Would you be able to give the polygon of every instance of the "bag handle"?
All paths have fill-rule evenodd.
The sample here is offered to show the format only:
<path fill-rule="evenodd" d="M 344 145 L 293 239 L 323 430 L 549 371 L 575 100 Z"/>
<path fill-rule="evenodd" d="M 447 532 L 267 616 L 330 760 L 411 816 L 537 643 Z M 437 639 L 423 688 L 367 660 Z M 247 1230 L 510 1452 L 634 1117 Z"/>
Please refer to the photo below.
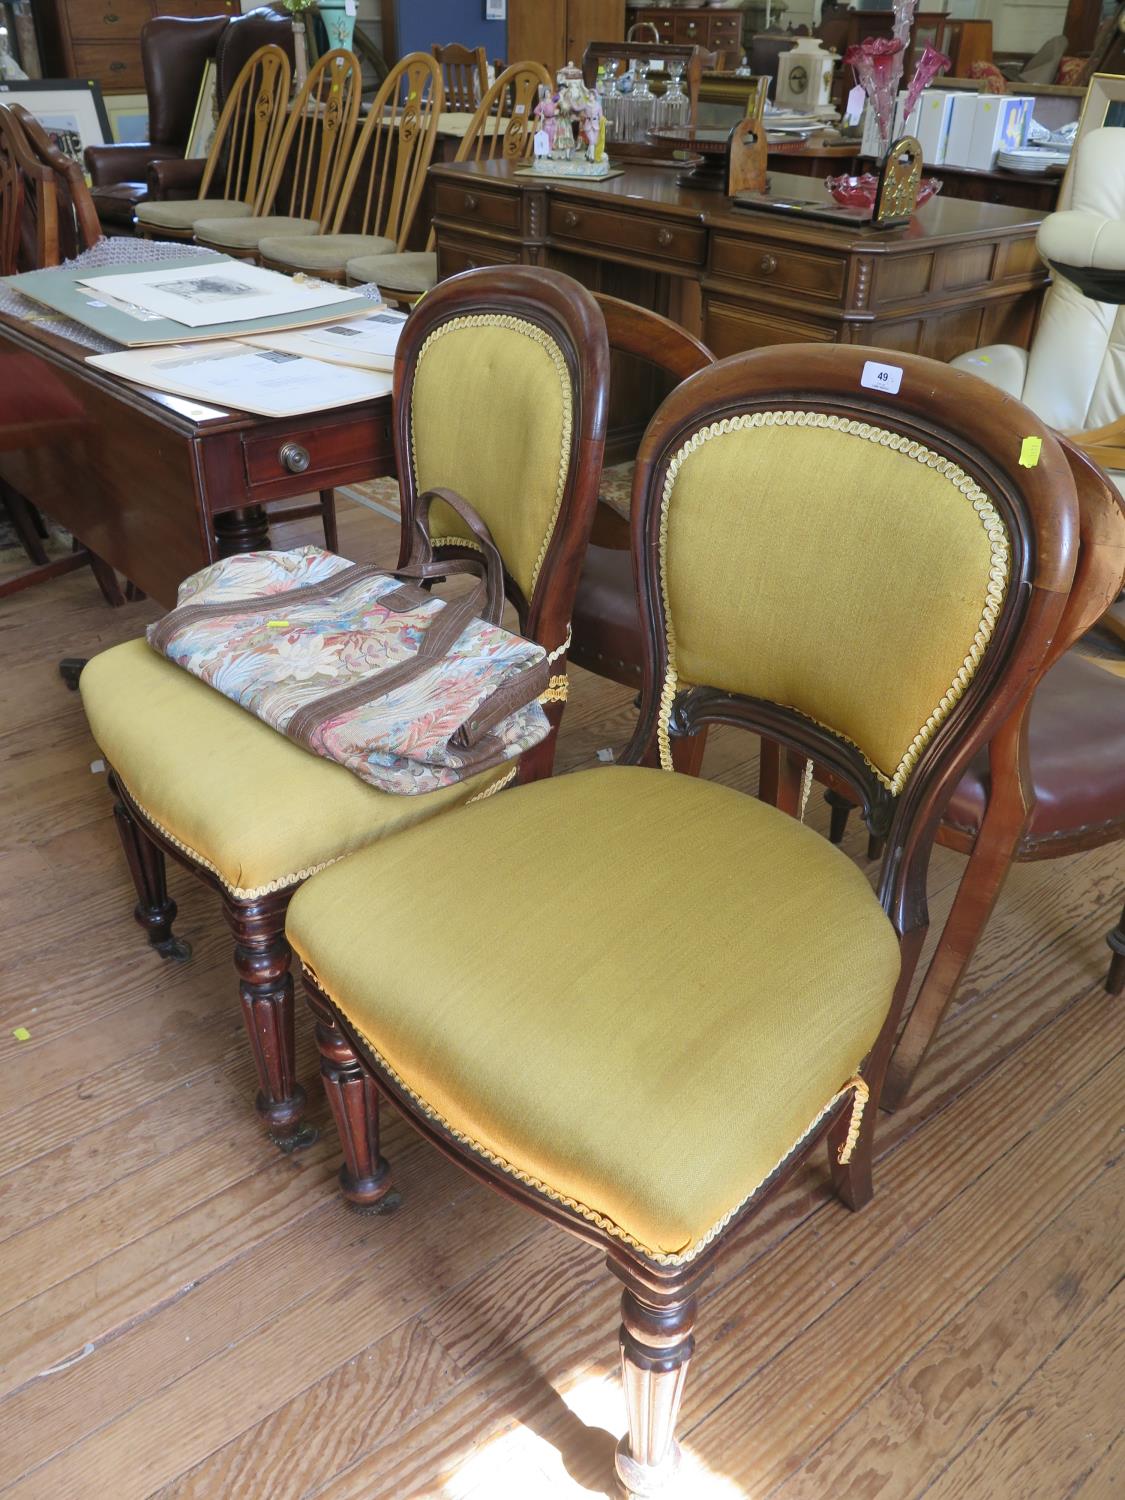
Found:
<path fill-rule="evenodd" d="M 478 615 L 495 626 L 501 623 L 505 601 L 503 560 L 485 521 L 464 497 L 450 489 L 440 487 L 425 491 L 416 501 L 412 547 L 408 564 L 397 570 L 395 576 L 417 579 L 439 578 L 453 573 L 476 572 L 482 580 Z M 432 541 L 428 527 L 431 505 L 435 499 L 447 505 L 466 525 L 480 546 L 482 556 L 438 562 L 434 560 Z"/>

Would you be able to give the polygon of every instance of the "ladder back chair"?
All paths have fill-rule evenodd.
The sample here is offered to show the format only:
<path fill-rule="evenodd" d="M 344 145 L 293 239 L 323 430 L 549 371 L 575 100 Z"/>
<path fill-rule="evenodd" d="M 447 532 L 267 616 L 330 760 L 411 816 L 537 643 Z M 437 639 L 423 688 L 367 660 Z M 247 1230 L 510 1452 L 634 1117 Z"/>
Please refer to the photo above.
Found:
<path fill-rule="evenodd" d="M 353 52 L 336 49 L 325 54 L 310 71 L 289 112 L 264 189 L 252 215 L 229 218 L 208 216 L 205 204 L 193 226 L 195 242 L 234 257 L 255 259 L 260 239 L 272 234 L 314 234 L 331 218 L 348 164 L 358 122 L 362 87 L 361 64 Z"/>
<path fill-rule="evenodd" d="M 177 909 L 165 886 L 166 854 L 218 892 L 232 934 L 242 1009 L 259 1079 L 258 1113 L 283 1149 L 309 1139 L 301 1124 L 306 1094 L 295 1076 L 293 994 L 284 924 L 288 901 L 307 876 L 371 842 L 492 791 L 516 774 L 511 764 L 425 795 L 393 796 L 368 785 L 341 766 L 304 750 L 139 640 L 112 648 L 87 663 L 79 684 L 91 731 L 109 765 L 117 824 L 137 894 L 136 919 L 161 957 L 184 958 L 191 952 L 172 932 Z M 420 306 L 402 330 L 395 368 L 395 443 L 402 488 L 402 558 L 410 554 L 418 501 L 430 489 L 458 490 L 478 509 L 497 543 L 524 634 L 546 646 L 553 663 L 546 710 L 553 732 L 522 758 L 520 776 L 549 775 L 565 694 L 565 649 L 578 569 L 592 522 L 602 458 L 608 361 L 603 321 L 589 293 L 557 272 L 521 267 L 472 272 L 451 280 Z M 435 503 L 430 515 L 438 556 L 456 559 L 474 555 L 443 506 Z M 344 1190 L 361 1202 L 381 1196 L 355 1172 L 356 1152 L 340 1122 L 348 1159 Z"/>
<path fill-rule="evenodd" d="M 259 257 L 263 265 L 287 271 L 304 271 L 325 279 L 344 282 L 348 259 L 360 254 L 396 253 L 402 249 L 411 230 L 425 184 L 426 172 L 432 158 L 442 104 L 441 72 L 432 56 L 413 52 L 396 65 L 380 87 L 355 146 L 331 224 L 324 220 L 319 235 L 270 235 L 259 242 Z"/>
<path fill-rule="evenodd" d="M 676 1466 L 675 1420 L 689 1360 L 700 1285 L 731 1236 L 826 1136 L 835 1188 L 852 1209 L 870 1200 L 872 1145 L 881 1080 L 926 926 L 925 883 L 936 817 L 971 755 L 992 734 L 1048 651 L 1069 592 L 1078 544 L 1075 487 L 1060 445 L 1031 413 L 997 395 L 984 402 L 958 373 L 908 354 L 894 399 L 861 387 L 865 350 L 787 346 L 738 355 L 697 373 L 670 396 L 651 422 L 637 457 L 632 527 L 646 649 L 641 719 L 626 763 L 536 782 L 347 859 L 309 880 L 292 902 L 287 930 L 306 977 L 329 1087 L 366 1087 L 366 1141 L 378 1162 L 378 1096 L 387 1095 L 425 1136 L 477 1178 L 603 1250 L 624 1288 L 620 1339 L 629 1431 L 618 1447 L 617 1474 L 627 1492 L 649 1496 Z M 847 856 L 782 810 L 720 784 L 670 772 L 669 738 L 715 721 L 747 729 L 835 767 L 865 806 L 894 809 L 878 892 Z M 1021 442 L 1031 433 L 1043 443 L 1038 467 L 1020 469 Z M 662 770 L 638 764 L 656 743 Z"/>
<path fill-rule="evenodd" d="M 137 208 L 133 224 L 144 238 L 192 240 L 194 221 L 205 214 L 211 217 L 250 218 L 259 207 L 271 172 L 285 124 L 292 77 L 289 59 L 281 47 L 269 44 L 256 50 L 241 69 L 221 112 L 195 200 L 142 201 Z"/>
<path fill-rule="evenodd" d="M 487 50 L 482 46 L 470 49 L 455 43 L 446 45 L 433 44 L 432 55 L 441 69 L 447 111 L 472 114 L 489 90 Z"/>
<path fill-rule="evenodd" d="M 530 124 L 541 86 L 551 88 L 550 74 L 540 63 L 525 61 L 502 71 L 483 97 L 457 149 L 454 160 L 525 160 L 531 156 L 534 134 Z M 347 261 L 346 278 L 351 285 L 375 282 L 382 293 L 393 301 L 409 303 L 437 284 L 438 270 L 435 235 L 431 228 L 425 250 L 358 255 Z"/>

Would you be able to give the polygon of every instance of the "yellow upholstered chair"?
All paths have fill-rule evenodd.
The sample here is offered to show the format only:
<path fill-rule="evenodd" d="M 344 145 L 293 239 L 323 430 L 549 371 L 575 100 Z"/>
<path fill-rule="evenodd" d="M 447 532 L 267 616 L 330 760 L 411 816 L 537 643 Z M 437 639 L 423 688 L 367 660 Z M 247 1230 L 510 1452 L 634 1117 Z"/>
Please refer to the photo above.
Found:
<path fill-rule="evenodd" d="M 434 147 L 442 101 L 441 70 L 433 56 L 415 52 L 403 59 L 388 75 L 373 102 L 355 146 L 331 224 L 325 217 L 319 235 L 270 234 L 258 243 L 260 263 L 283 271 L 312 273 L 323 279 L 344 281 L 347 261 L 358 254 L 394 253 L 404 247 L 414 221 Z"/>
<path fill-rule="evenodd" d="M 303 879 L 354 851 L 496 788 L 516 773 L 511 767 L 426 795 L 389 796 L 295 744 L 137 639 L 92 658 L 79 685 L 93 734 L 109 765 L 119 829 L 137 891 L 136 918 L 164 957 L 187 956 L 172 927 L 176 911 L 165 885 L 164 860 L 167 852 L 218 892 L 233 935 L 244 1015 L 259 1072 L 258 1110 L 277 1140 L 297 1139 L 305 1096 L 294 1075 L 292 989 L 284 927 L 287 903 Z M 565 653 L 573 596 L 596 501 L 604 435 L 608 356 L 604 322 L 591 296 L 567 277 L 528 267 L 470 272 L 449 282 L 408 319 L 400 341 L 395 371 L 395 439 L 403 507 L 403 561 L 408 554 L 418 496 L 435 487 L 460 491 L 486 520 L 505 563 L 507 593 L 518 609 L 523 633 L 545 645 L 555 663 L 547 710 L 554 732 L 521 760 L 519 772 L 528 778 L 549 774 L 565 693 Z M 435 504 L 431 513 L 440 557 L 467 555 L 447 507 Z"/>
<path fill-rule="evenodd" d="M 903 382 L 894 398 L 863 389 L 864 350 L 789 346 L 739 355 L 692 375 L 660 407 L 638 451 L 631 521 L 646 645 L 641 721 L 626 763 L 529 785 L 354 856 L 309 880 L 291 904 L 287 932 L 307 976 L 330 1094 L 354 1123 L 365 1089 L 370 1177 L 388 1190 L 373 1101 L 385 1092 L 440 1149 L 504 1193 L 604 1249 L 624 1288 L 621 1340 L 630 1429 L 616 1463 L 625 1489 L 649 1496 L 675 1462 L 674 1421 L 692 1345 L 697 1292 L 726 1238 L 826 1135 L 836 1188 L 853 1208 L 869 1199 L 876 1104 L 899 1013 L 926 927 L 925 882 L 935 820 L 970 755 L 997 727 L 1050 645 L 1076 565 L 1075 483 L 1058 444 L 1030 412 L 936 363 L 899 354 Z M 742 726 L 835 767 L 866 805 L 891 811 L 889 846 L 877 895 L 846 856 L 785 812 L 722 785 L 671 772 L 670 740 L 710 721 Z M 1019 467 L 1029 434 L 1043 444 L 1036 468 Z M 656 741 L 663 770 L 637 764 Z"/>
<path fill-rule="evenodd" d="M 192 241 L 194 221 L 204 215 L 214 218 L 250 218 L 258 208 L 267 185 L 285 125 L 291 81 L 290 62 L 283 49 L 273 44 L 259 48 L 250 56 L 237 77 L 221 113 L 196 199 L 141 201 L 134 216 L 135 229 L 142 237 Z"/>
<path fill-rule="evenodd" d="M 270 234 L 314 235 L 333 214 L 348 163 L 357 125 L 361 99 L 362 75 L 358 58 L 350 51 L 334 50 L 325 54 L 311 70 L 290 110 L 264 187 L 250 216 L 211 215 L 205 202 L 197 204 L 199 211 L 192 227 L 195 242 L 233 257 L 254 259 L 260 239 Z"/>
<path fill-rule="evenodd" d="M 553 88 L 548 70 L 537 62 L 522 62 L 505 69 L 484 94 L 456 151 L 455 161 L 505 160 L 524 161 L 531 156 L 534 137 L 531 120 L 540 87 Z M 353 256 L 347 263 L 347 279 L 351 284 L 376 283 L 384 296 L 396 302 L 410 304 L 438 283 L 438 264 L 433 230 L 424 251 L 386 251 Z"/>

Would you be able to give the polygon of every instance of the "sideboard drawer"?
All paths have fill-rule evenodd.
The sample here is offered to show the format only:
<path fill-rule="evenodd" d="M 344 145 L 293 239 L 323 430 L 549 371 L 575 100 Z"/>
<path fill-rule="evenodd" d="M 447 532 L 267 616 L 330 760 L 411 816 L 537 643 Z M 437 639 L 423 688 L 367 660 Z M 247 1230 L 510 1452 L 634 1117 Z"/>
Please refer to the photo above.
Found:
<path fill-rule="evenodd" d="M 318 427 L 295 423 L 291 430 L 276 432 L 269 437 L 248 437 L 243 440 L 243 452 L 247 478 L 251 486 L 269 486 L 292 481 L 297 475 L 310 492 L 324 488 L 331 475 L 341 469 L 371 464 L 393 451 L 389 408 L 384 407 L 367 422 L 351 420 Z"/>
<path fill-rule="evenodd" d="M 711 268 L 713 274 L 749 282 L 761 287 L 794 292 L 827 301 L 838 302 L 843 298 L 846 275 L 846 259 L 791 250 L 776 242 L 756 242 L 748 238 L 717 234 L 713 236 Z"/>
<path fill-rule="evenodd" d="M 119 42 L 82 42 L 74 44 L 73 49 L 75 76 L 98 82 L 104 90 L 140 92 L 145 88 L 140 52 L 133 38 L 124 38 Z"/>
<path fill-rule="evenodd" d="M 472 186 L 464 188 L 443 182 L 438 185 L 436 195 L 436 216 L 443 218 L 457 219 L 467 224 L 518 230 L 520 222 L 520 197 L 515 194 L 494 193 Z"/>
<path fill-rule="evenodd" d="M 238 0 L 153 0 L 152 9 L 153 15 L 187 18 L 211 17 L 239 12 Z"/>
<path fill-rule="evenodd" d="M 623 215 L 615 211 L 551 202 L 548 212 L 548 231 L 553 240 L 579 250 L 583 246 L 595 246 L 619 252 L 622 256 L 656 258 L 693 266 L 702 266 L 706 251 L 706 231 L 700 227 L 673 222 L 662 223 L 645 216 Z"/>
<path fill-rule="evenodd" d="M 442 233 L 439 245 L 439 278 L 443 279 L 454 274 L 487 266 L 520 264 L 521 254 L 518 245 L 508 245 L 496 241 L 466 237 L 462 239 L 453 239 Z"/>
<path fill-rule="evenodd" d="M 151 18 L 152 12 L 149 0 L 70 0 L 67 13 L 71 38 L 76 41 L 114 41 L 120 36 L 132 41 L 138 37 L 142 26 Z"/>

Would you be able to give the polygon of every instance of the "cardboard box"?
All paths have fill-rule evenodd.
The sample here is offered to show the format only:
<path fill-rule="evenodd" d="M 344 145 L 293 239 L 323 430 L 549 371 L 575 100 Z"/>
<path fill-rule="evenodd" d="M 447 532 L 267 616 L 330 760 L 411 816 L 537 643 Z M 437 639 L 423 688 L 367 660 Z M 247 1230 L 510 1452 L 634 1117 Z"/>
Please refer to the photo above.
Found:
<path fill-rule="evenodd" d="M 969 164 L 970 149 L 978 102 L 985 96 L 975 93 L 954 92 L 952 96 L 953 100 L 946 140 L 944 166 L 965 167 Z"/>
<path fill-rule="evenodd" d="M 1025 145 L 1034 103 L 1032 96 L 982 94 L 977 97 L 977 110 L 973 122 L 967 161 L 963 164 L 975 170 L 991 170 L 995 165 L 997 152 L 1002 148 L 1008 150 L 1017 149 Z"/>
<path fill-rule="evenodd" d="M 924 90 L 920 98 L 915 133 L 922 147 L 924 165 L 935 166 L 944 164 L 954 101 L 956 94 L 951 90 Z"/>

